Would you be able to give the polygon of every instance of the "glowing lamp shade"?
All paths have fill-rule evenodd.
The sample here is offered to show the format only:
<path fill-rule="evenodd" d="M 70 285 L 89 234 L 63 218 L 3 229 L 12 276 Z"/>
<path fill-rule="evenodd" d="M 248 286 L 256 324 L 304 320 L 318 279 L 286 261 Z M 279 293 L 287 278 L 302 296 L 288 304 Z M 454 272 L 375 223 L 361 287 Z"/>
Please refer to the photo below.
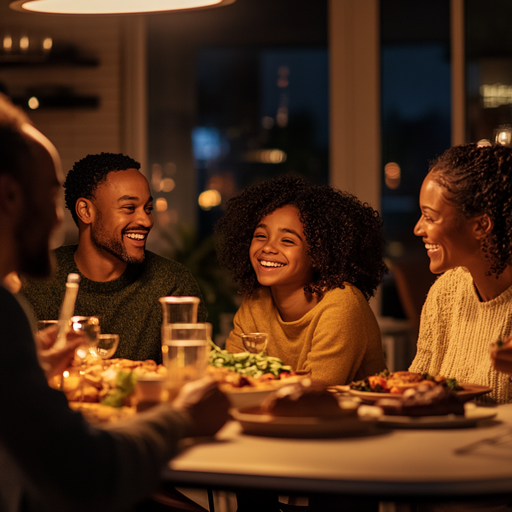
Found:
<path fill-rule="evenodd" d="M 215 7 L 232 4 L 236 0 L 16 0 L 10 2 L 10 7 L 15 10 L 21 11 L 54 14 L 69 14 L 76 15 L 149 13 L 153 12 L 174 11 L 182 11 Z"/>

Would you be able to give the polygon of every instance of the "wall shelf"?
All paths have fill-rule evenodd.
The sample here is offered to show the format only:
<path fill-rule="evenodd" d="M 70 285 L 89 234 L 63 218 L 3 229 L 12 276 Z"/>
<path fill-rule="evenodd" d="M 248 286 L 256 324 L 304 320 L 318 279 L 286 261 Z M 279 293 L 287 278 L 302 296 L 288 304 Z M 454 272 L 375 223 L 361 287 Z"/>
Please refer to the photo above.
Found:
<path fill-rule="evenodd" d="M 45 109 L 62 109 L 79 108 L 94 109 L 99 107 L 100 101 L 98 97 L 94 96 L 65 95 L 51 96 L 46 96 L 32 95 L 34 96 L 14 97 L 12 98 L 13 102 L 23 108 L 30 111 Z M 32 98 L 37 98 L 37 107 L 31 107 L 29 101 Z"/>

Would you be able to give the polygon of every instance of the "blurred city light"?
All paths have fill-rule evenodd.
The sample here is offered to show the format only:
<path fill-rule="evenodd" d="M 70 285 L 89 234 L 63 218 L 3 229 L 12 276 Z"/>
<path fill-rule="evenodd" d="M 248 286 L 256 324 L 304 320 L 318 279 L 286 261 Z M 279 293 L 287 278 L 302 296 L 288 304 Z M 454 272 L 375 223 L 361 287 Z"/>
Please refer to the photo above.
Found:
<path fill-rule="evenodd" d="M 203 192 L 199 195 L 198 201 L 199 205 L 203 210 L 207 211 L 216 206 L 220 205 L 222 199 L 221 194 L 216 189 L 210 189 Z"/>
<path fill-rule="evenodd" d="M 390 162 L 384 167 L 385 179 L 385 183 L 388 188 L 392 189 L 396 189 L 399 187 L 401 178 L 401 170 L 398 164 L 394 162 Z"/>

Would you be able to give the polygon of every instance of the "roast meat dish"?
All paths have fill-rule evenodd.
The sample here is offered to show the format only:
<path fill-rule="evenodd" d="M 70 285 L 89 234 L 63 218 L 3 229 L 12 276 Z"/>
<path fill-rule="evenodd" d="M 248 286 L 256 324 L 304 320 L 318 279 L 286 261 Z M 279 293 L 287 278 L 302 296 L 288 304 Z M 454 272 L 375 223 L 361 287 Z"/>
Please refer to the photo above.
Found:
<path fill-rule="evenodd" d="M 347 412 L 341 409 L 335 396 L 323 387 L 314 383 L 309 379 L 303 379 L 302 381 L 281 387 L 266 398 L 261 405 L 261 411 L 262 413 L 280 417 L 338 417 L 343 415 L 347 415 Z M 355 409 L 351 412 L 355 413 Z"/>
<path fill-rule="evenodd" d="M 375 405 L 383 410 L 386 415 L 414 416 L 434 416 L 452 414 L 464 416 L 464 405 L 458 398 L 455 392 L 440 384 L 432 386 L 429 384 L 422 384 L 417 387 L 406 390 L 402 395 L 396 398 L 383 398 L 378 400 Z"/>
<path fill-rule="evenodd" d="M 350 385 L 351 389 L 360 391 L 377 392 L 396 394 L 403 394 L 406 390 L 416 388 L 420 386 L 434 387 L 440 385 L 454 391 L 462 389 L 458 384 L 456 379 L 451 379 L 440 376 L 435 376 L 407 371 L 398 371 L 390 373 L 385 371 L 380 373 L 366 378 L 360 381 L 354 382 Z"/>

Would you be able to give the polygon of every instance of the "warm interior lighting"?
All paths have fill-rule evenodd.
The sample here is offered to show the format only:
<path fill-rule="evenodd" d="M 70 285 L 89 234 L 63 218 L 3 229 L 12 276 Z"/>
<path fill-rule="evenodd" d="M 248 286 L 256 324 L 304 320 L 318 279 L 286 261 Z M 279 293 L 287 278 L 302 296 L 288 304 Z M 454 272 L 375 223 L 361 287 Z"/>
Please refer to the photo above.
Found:
<path fill-rule="evenodd" d="M 40 13 L 81 15 L 88 14 L 118 14 L 143 13 L 169 11 L 179 11 L 215 7 L 232 4 L 236 0 L 16 0 L 10 2 L 10 7 L 15 10 Z"/>
<path fill-rule="evenodd" d="M 246 156 L 246 160 L 252 162 L 264 163 L 275 164 L 279 164 L 285 162 L 287 158 L 287 154 L 283 151 L 278 149 L 266 149 L 262 150 L 255 150 L 248 152 Z"/>
<path fill-rule="evenodd" d="M 221 194 L 216 189 L 210 189 L 203 192 L 199 195 L 198 202 L 199 206 L 204 210 L 207 211 L 216 206 L 220 205 L 222 199 Z"/>
<path fill-rule="evenodd" d="M 155 204 L 156 209 L 158 212 L 162 212 L 167 210 L 168 206 L 167 200 L 164 198 L 157 198 Z"/>
<path fill-rule="evenodd" d="M 159 189 L 159 190 L 164 192 L 168 192 L 172 191 L 175 187 L 175 181 L 171 178 L 165 178 L 160 182 Z"/>
<path fill-rule="evenodd" d="M 51 50 L 52 46 L 53 46 L 53 42 L 52 38 L 48 37 L 46 37 L 45 39 L 44 37 L 43 43 L 42 45 L 44 50 L 48 51 Z"/>
<path fill-rule="evenodd" d="M 19 46 L 21 50 L 28 50 L 29 46 L 29 38 L 26 36 L 22 36 L 19 41 Z"/>
<path fill-rule="evenodd" d="M 401 171 L 400 167 L 397 163 L 393 162 L 389 162 L 384 168 L 386 186 L 391 189 L 396 189 L 399 187 L 401 178 Z"/>
<path fill-rule="evenodd" d="M 40 104 L 39 103 L 39 99 L 38 101 L 37 97 L 33 96 L 28 101 L 28 105 L 30 109 L 34 110 L 38 108 Z"/>
<path fill-rule="evenodd" d="M 502 105 L 508 105 L 512 104 L 512 85 L 508 85 L 499 83 L 494 84 L 485 84 L 480 87 L 480 95 L 481 95 L 484 108 L 496 108 Z"/>
<path fill-rule="evenodd" d="M 10 35 L 6 35 L 3 39 L 3 45 L 4 51 L 11 51 L 12 49 L 13 41 L 11 36 Z"/>

